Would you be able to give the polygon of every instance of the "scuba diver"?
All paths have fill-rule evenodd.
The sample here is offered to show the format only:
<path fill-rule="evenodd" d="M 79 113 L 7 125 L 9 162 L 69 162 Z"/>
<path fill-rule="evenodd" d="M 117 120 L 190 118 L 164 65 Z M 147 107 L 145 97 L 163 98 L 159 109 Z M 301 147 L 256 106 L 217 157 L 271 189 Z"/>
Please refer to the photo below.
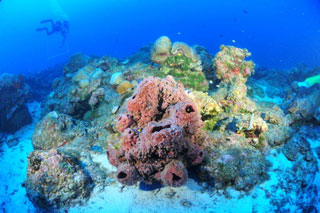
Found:
<path fill-rule="evenodd" d="M 51 25 L 51 29 L 50 31 L 48 27 L 44 27 L 38 28 L 35 30 L 39 32 L 42 31 L 46 31 L 47 35 L 51 35 L 57 33 L 61 33 L 61 34 L 63 38 L 62 45 L 61 43 L 60 47 L 63 47 L 64 44 L 68 33 L 69 33 L 69 22 L 65 20 L 63 21 L 55 21 L 55 22 L 51 19 L 47 19 L 49 20 L 44 20 L 40 22 L 41 24 L 50 23 Z"/>

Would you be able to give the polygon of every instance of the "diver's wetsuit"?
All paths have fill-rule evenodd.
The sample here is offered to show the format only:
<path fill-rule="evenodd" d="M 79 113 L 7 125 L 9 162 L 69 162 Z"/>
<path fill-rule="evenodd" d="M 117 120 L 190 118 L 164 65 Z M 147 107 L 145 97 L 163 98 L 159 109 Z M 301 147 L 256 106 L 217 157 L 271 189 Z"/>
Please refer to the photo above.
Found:
<path fill-rule="evenodd" d="M 40 32 L 41 31 L 46 31 L 47 35 L 51 35 L 55 33 L 61 33 L 61 34 L 63 37 L 63 41 L 61 45 L 61 48 L 64 44 L 67 36 L 67 34 L 69 31 L 69 22 L 67 21 L 57 21 L 55 22 L 51 19 L 47 19 L 49 20 L 44 20 L 40 22 L 41 24 L 50 23 L 52 28 L 50 32 L 48 28 L 48 27 L 37 28 L 36 31 Z"/>

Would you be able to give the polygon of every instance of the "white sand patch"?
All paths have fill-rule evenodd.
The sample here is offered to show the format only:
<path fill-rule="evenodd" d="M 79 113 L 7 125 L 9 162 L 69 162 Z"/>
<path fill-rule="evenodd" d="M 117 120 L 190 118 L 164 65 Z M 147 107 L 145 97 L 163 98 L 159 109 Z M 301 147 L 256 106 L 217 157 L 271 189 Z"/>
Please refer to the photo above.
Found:
<path fill-rule="evenodd" d="M 102 189 L 94 189 L 94 191 L 86 206 L 77 206 L 69 209 L 69 212 L 118 212 L 147 213 L 151 212 L 156 213 L 201 212 L 253 212 L 251 211 L 263 212 L 269 209 L 270 211 L 274 208 L 265 197 L 266 194 L 264 189 L 270 185 L 263 184 L 257 187 L 249 193 L 239 192 L 230 188 L 226 192 L 220 191 L 214 191 L 210 192 L 206 191 L 193 180 L 192 179 L 188 179 L 187 183 L 181 187 L 177 188 L 171 187 L 164 187 L 150 191 L 144 191 L 140 189 L 138 185 L 123 187 L 120 183 L 115 183 Z M 96 162 L 102 160 L 104 165 L 103 167 L 111 171 L 110 166 L 114 172 L 116 170 L 107 162 L 105 162 L 105 157 L 98 155 L 92 158 Z M 269 184 L 278 184 L 274 181 Z"/>
<path fill-rule="evenodd" d="M 261 80 L 258 82 L 262 82 L 260 83 L 256 82 L 255 84 L 260 87 L 264 91 L 265 97 L 262 98 L 258 96 L 255 96 L 255 99 L 259 100 L 257 101 L 262 101 L 271 102 L 276 104 L 280 106 L 282 104 L 283 100 L 282 98 L 278 96 L 270 97 L 268 96 L 266 90 L 267 92 L 267 85 L 270 85 L 265 81 Z"/>
<path fill-rule="evenodd" d="M 91 153 L 92 160 L 95 162 L 100 164 L 100 166 L 107 170 L 109 172 L 116 172 L 117 169 L 108 162 L 108 159 L 106 154 L 99 154 Z"/>

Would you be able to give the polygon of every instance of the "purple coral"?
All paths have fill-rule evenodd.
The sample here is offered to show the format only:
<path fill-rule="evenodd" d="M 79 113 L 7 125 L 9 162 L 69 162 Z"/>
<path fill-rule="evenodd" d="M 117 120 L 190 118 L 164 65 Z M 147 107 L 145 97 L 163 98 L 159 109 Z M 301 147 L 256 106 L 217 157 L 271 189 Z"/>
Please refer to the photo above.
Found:
<path fill-rule="evenodd" d="M 206 134 L 201 130 L 202 124 L 201 117 L 194 104 L 185 94 L 183 86 L 175 82 L 170 75 L 165 79 L 155 78 L 151 77 L 141 82 L 134 94 L 128 102 L 127 109 L 128 112 L 122 115 L 118 121 L 117 128 L 122 133 L 120 140 L 122 141 L 120 149 L 109 148 L 107 152 L 108 158 L 111 164 L 118 167 L 117 176 L 118 181 L 127 185 L 131 185 L 141 180 L 147 183 L 151 183 L 155 181 L 159 181 L 165 185 L 174 186 L 181 186 L 187 179 L 187 168 L 201 163 L 205 154 L 201 148 L 197 143 L 195 135 Z"/>

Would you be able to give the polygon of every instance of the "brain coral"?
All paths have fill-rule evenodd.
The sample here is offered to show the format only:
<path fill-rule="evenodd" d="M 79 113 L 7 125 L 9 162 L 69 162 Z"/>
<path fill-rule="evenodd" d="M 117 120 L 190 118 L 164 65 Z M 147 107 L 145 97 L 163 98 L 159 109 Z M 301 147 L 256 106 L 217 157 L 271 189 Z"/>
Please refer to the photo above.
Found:
<path fill-rule="evenodd" d="M 170 52 L 172 44 L 170 40 L 167 36 L 163 36 L 159 38 L 158 38 L 154 44 L 152 49 L 151 52 L 151 60 L 157 63 L 162 63 L 166 61 L 166 59 L 170 56 Z"/>
<path fill-rule="evenodd" d="M 174 55 L 182 54 L 183 55 L 191 59 L 192 59 L 193 62 L 195 62 L 199 61 L 198 55 L 194 52 L 193 48 L 190 47 L 190 46 L 183 42 L 174 42 L 171 49 L 171 53 Z"/>
<path fill-rule="evenodd" d="M 198 134 L 206 134 L 200 130 L 203 124 L 196 106 L 187 96 L 184 92 L 184 87 L 175 82 L 170 75 L 165 79 L 155 78 L 151 77 L 141 82 L 134 94 L 128 102 L 127 108 L 127 112 L 120 116 L 117 127 L 122 133 L 120 138 L 122 146 L 118 149 L 110 147 L 107 152 L 108 158 L 110 163 L 118 168 L 117 175 L 118 181 L 124 184 L 131 185 L 139 181 L 143 181 L 147 183 L 151 183 L 155 181 L 159 181 L 163 184 L 171 186 L 180 186 L 187 180 L 187 168 L 201 163 L 204 157 L 204 153 L 198 142 L 194 136 Z"/>

